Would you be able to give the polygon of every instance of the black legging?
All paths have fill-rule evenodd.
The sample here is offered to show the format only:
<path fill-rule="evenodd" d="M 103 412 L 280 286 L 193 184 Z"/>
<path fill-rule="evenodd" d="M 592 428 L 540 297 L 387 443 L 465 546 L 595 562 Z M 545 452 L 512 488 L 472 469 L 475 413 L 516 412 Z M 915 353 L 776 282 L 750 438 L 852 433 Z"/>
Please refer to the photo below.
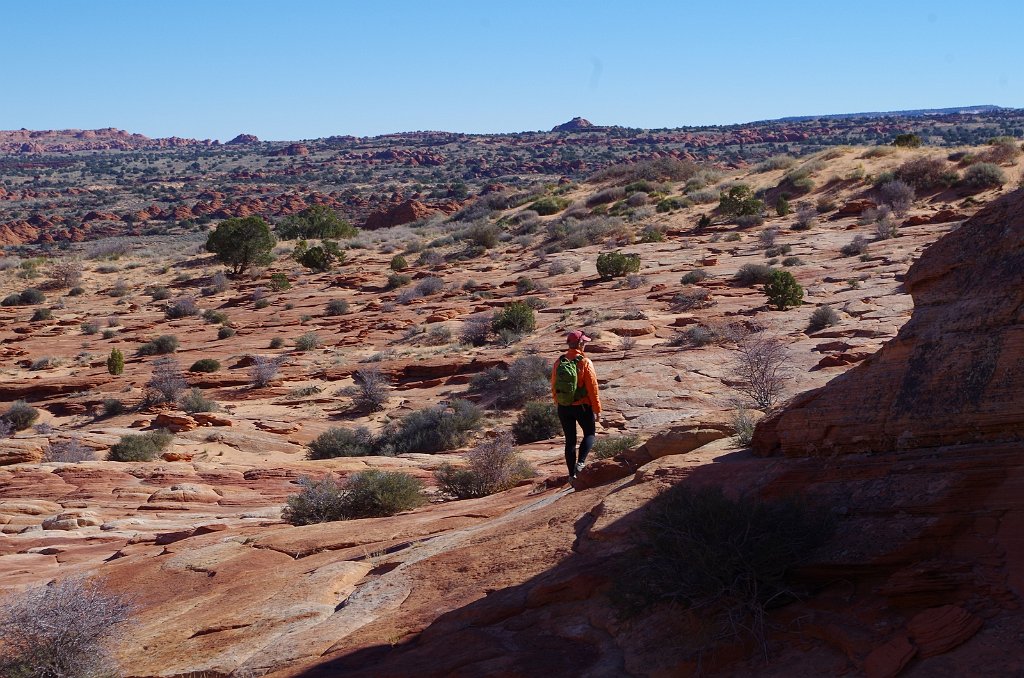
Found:
<path fill-rule="evenodd" d="M 588 405 L 557 405 L 557 412 L 565 438 L 565 459 L 570 476 L 575 476 L 577 464 L 583 464 L 596 439 L 596 427 L 592 408 Z M 579 448 L 578 457 L 576 452 L 577 422 L 582 429 L 584 436 Z"/>

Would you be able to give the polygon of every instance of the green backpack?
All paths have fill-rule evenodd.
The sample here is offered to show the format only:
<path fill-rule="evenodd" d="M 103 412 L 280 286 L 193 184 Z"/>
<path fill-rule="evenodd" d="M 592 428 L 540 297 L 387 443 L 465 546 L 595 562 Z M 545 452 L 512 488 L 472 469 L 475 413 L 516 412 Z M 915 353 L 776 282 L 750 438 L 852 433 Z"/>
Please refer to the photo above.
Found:
<path fill-rule="evenodd" d="M 586 389 L 578 383 L 580 370 L 579 366 L 585 356 L 579 355 L 570 360 L 564 355 L 558 359 L 555 370 L 555 399 L 557 404 L 568 406 L 586 395 Z"/>

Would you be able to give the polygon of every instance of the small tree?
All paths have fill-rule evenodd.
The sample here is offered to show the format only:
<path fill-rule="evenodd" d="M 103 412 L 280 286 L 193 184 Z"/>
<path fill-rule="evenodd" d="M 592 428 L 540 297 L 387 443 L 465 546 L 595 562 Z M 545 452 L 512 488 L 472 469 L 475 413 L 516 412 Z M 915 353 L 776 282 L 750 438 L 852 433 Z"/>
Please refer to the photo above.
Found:
<path fill-rule="evenodd" d="M 52 262 L 50 268 L 50 276 L 54 287 L 61 289 L 70 288 L 76 286 L 81 282 L 83 267 L 80 260 L 72 258 L 66 259 L 57 259 Z"/>
<path fill-rule="evenodd" d="M 903 133 L 897 135 L 892 143 L 893 146 L 909 148 L 919 148 L 922 144 L 922 139 L 917 134 L 909 133 Z"/>
<path fill-rule="evenodd" d="M 736 351 L 736 370 L 739 381 L 737 389 L 756 403 L 759 408 L 765 411 L 771 409 L 778 400 L 789 377 L 789 354 L 782 341 L 778 338 L 762 331 L 748 334 L 738 339 Z"/>
<path fill-rule="evenodd" d="M 109 374 L 116 376 L 121 375 L 124 369 L 124 357 L 122 352 L 116 348 L 112 348 L 106 363 Z"/>
<path fill-rule="evenodd" d="M 500 312 L 496 313 L 492 321 L 492 330 L 497 333 L 506 330 L 521 335 L 531 332 L 535 329 L 536 325 L 534 310 L 526 303 L 514 301 L 505 306 Z"/>
<path fill-rule="evenodd" d="M 753 195 L 751 187 L 745 184 L 739 184 L 731 187 L 727 192 L 720 193 L 719 211 L 726 216 L 736 216 L 760 214 L 764 208 L 764 203 Z"/>
<path fill-rule="evenodd" d="M 281 239 L 290 240 L 297 238 L 313 238 L 317 239 L 332 238 L 346 238 L 353 237 L 359 232 L 349 222 L 343 219 L 332 209 L 325 205 L 313 205 L 294 215 L 286 217 L 275 229 Z"/>
<path fill-rule="evenodd" d="M 624 254 L 619 251 L 602 253 L 598 256 L 597 263 L 597 270 L 602 280 L 609 280 L 639 271 L 640 267 L 640 257 L 636 254 Z"/>
<path fill-rule="evenodd" d="M 320 245 L 314 246 L 307 249 L 296 258 L 305 267 L 320 272 L 325 272 L 331 269 L 336 263 L 341 264 L 345 262 L 346 257 L 345 253 L 338 248 L 337 244 L 331 241 L 325 241 Z"/>
<path fill-rule="evenodd" d="M 790 272 L 783 270 L 776 270 L 772 272 L 770 281 L 765 285 L 764 290 L 770 304 L 774 306 L 777 310 L 784 311 L 791 307 L 799 306 L 802 302 L 803 294 L 803 288 L 796 281 L 794 277 Z"/>
<path fill-rule="evenodd" d="M 206 250 L 217 255 L 218 259 L 226 265 L 230 266 L 235 274 L 241 274 L 250 267 L 269 264 L 272 259 L 272 251 L 276 241 L 267 223 L 260 216 L 250 216 L 243 218 L 232 218 L 222 221 L 208 237 L 206 244 Z"/>

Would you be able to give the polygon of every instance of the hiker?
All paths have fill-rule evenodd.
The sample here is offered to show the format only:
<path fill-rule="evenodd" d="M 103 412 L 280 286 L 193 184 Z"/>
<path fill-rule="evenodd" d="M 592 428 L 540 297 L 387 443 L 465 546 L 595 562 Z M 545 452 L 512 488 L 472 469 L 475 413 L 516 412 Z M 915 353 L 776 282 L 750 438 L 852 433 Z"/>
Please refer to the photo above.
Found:
<path fill-rule="evenodd" d="M 601 409 L 596 375 L 592 361 L 584 355 L 585 344 L 592 339 L 581 330 L 574 330 L 567 335 L 568 351 L 555 362 L 551 375 L 552 396 L 557 406 L 557 412 L 565 437 L 565 458 L 570 480 L 574 481 L 582 468 L 596 438 L 596 424 L 599 420 Z M 577 423 L 583 429 L 583 439 L 576 454 Z"/>

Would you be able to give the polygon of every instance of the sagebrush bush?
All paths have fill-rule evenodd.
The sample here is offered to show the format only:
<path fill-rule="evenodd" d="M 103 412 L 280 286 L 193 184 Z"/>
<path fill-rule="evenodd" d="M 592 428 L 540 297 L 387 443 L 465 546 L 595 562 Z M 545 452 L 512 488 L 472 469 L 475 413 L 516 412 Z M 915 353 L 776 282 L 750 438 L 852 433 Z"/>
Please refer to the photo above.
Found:
<path fill-rule="evenodd" d="M 211 373 L 219 371 L 222 365 L 215 359 L 206 358 L 195 361 L 190 367 L 189 372 L 206 373 Z"/>
<path fill-rule="evenodd" d="M 549 400 L 536 400 L 527 403 L 512 426 L 512 433 L 518 443 L 528 443 L 553 437 L 561 432 L 561 427 L 554 404 Z"/>
<path fill-rule="evenodd" d="M 845 256 L 857 256 L 865 254 L 868 249 L 868 240 L 862 235 L 856 235 L 850 243 L 840 248 L 840 252 Z"/>
<path fill-rule="evenodd" d="M 482 346 L 487 343 L 488 337 L 490 336 L 493 319 L 485 315 L 470 316 L 463 324 L 460 334 L 460 342 L 474 346 Z"/>
<path fill-rule="evenodd" d="M 141 434 L 130 434 L 122 436 L 119 442 L 110 448 L 107 457 L 108 461 L 128 462 L 137 461 L 152 461 L 165 449 L 170 445 L 174 438 L 173 434 L 163 430 L 157 430 Z"/>
<path fill-rule="evenodd" d="M 375 412 L 383 410 L 390 397 L 390 385 L 386 377 L 378 369 L 365 369 L 356 371 L 354 376 L 355 384 L 355 391 L 352 397 L 353 404 L 357 410 L 364 412 Z"/>
<path fill-rule="evenodd" d="M 111 398 L 105 398 L 102 402 L 102 416 L 107 417 L 117 416 L 124 413 L 126 410 L 124 403 L 119 399 L 110 397 Z"/>
<path fill-rule="evenodd" d="M 623 576 L 615 577 L 614 599 L 626 613 L 639 613 L 661 603 L 672 603 L 699 613 L 711 637 L 732 637 L 744 629 L 761 639 L 766 608 L 795 598 L 788 582 L 789 573 L 830 537 L 835 524 L 830 512 L 812 509 L 794 501 L 761 502 L 750 498 L 728 499 L 718 487 L 694 488 L 682 482 L 659 495 L 645 506 L 638 531 L 634 533 L 635 548 L 622 559 Z"/>
<path fill-rule="evenodd" d="M 691 285 L 700 282 L 708 277 L 708 273 L 702 268 L 697 268 L 683 275 L 680 280 L 680 283 L 686 285 Z"/>
<path fill-rule="evenodd" d="M 338 316 L 346 314 L 349 310 L 349 304 L 346 300 L 336 299 L 328 302 L 325 308 L 325 315 L 330 316 Z"/>
<path fill-rule="evenodd" d="M 529 208 L 542 216 L 552 215 L 562 211 L 569 206 L 569 200 L 556 196 L 549 196 L 537 200 L 530 205 Z"/>
<path fill-rule="evenodd" d="M 178 319 L 186 317 L 194 316 L 199 314 L 199 308 L 194 298 L 190 296 L 185 296 L 176 300 L 165 308 L 165 314 L 168 319 Z"/>
<path fill-rule="evenodd" d="M 406 269 L 409 265 L 407 259 L 401 254 L 395 254 L 389 262 L 389 266 L 392 271 L 400 271 Z"/>
<path fill-rule="evenodd" d="M 334 521 L 373 517 L 384 517 L 415 508 L 426 502 L 421 481 L 411 475 L 400 472 L 387 472 L 373 469 L 352 475 L 342 487 L 329 476 L 317 481 L 304 477 L 298 481 L 301 489 L 298 494 L 289 496 L 281 518 L 294 525 L 306 525 Z"/>
<path fill-rule="evenodd" d="M 477 405 L 463 399 L 455 399 L 446 404 L 441 404 L 412 412 L 395 421 L 389 422 L 375 440 L 374 445 L 375 453 L 388 455 L 412 452 L 431 453 L 450 450 L 462 446 L 469 438 L 470 433 L 480 427 L 483 413 Z"/>
<path fill-rule="evenodd" d="M 249 374 L 250 384 L 255 388 L 263 388 L 269 385 L 277 375 L 279 371 L 281 363 L 280 359 L 261 356 L 256 356 L 253 363 L 250 367 Z"/>
<path fill-rule="evenodd" d="M 220 341 L 235 336 L 236 330 L 229 326 L 223 326 L 218 329 L 217 337 Z"/>
<path fill-rule="evenodd" d="M 66 440 L 58 441 L 50 441 L 44 450 L 41 462 L 48 462 L 75 463 L 91 460 L 93 455 L 92 449 L 82 444 L 78 437 L 73 437 Z"/>
<path fill-rule="evenodd" d="M 889 206 L 896 215 L 901 216 L 905 215 L 912 205 L 915 198 L 915 192 L 912 186 L 898 179 L 881 183 L 878 189 L 879 198 L 882 203 Z"/>
<path fill-rule="evenodd" d="M 226 313 L 212 309 L 208 309 L 202 313 L 202 316 L 205 321 L 212 324 L 224 323 L 228 321 L 228 316 Z"/>
<path fill-rule="evenodd" d="M 967 168 L 959 185 L 963 188 L 969 191 L 980 191 L 999 187 L 1006 183 L 1006 175 L 996 164 L 983 162 L 974 164 Z"/>
<path fill-rule="evenodd" d="M 818 306 L 812 313 L 807 328 L 809 332 L 816 332 L 827 327 L 836 325 L 840 320 L 838 313 L 829 305 Z"/>
<path fill-rule="evenodd" d="M 468 453 L 468 466 L 460 467 L 447 463 L 442 464 L 434 473 L 440 493 L 458 499 L 466 499 L 486 496 L 513 488 L 522 481 L 535 475 L 534 469 L 515 450 L 513 436 L 507 432 L 502 432 L 496 436 L 478 445 Z"/>
<path fill-rule="evenodd" d="M 39 417 L 39 411 L 30 405 L 26 401 L 18 399 L 12 402 L 4 413 L 0 418 L 15 431 L 20 431 L 29 428 Z"/>
<path fill-rule="evenodd" d="M 138 355 L 144 356 L 155 355 L 161 355 L 173 353 L 177 350 L 179 343 L 177 337 L 173 335 L 161 335 L 155 339 L 140 346 L 138 350 Z"/>
<path fill-rule="evenodd" d="M 909 185 L 917 192 L 924 192 L 937 190 L 950 187 L 956 182 L 958 178 L 955 171 L 948 166 L 946 161 L 940 158 L 919 157 L 907 161 L 898 167 L 895 173 L 895 177 Z"/>
<path fill-rule="evenodd" d="M 316 332 L 308 332 L 295 339 L 295 349 L 298 351 L 309 351 L 320 347 L 320 339 Z"/>
<path fill-rule="evenodd" d="M 314 460 L 345 457 L 369 456 L 374 454 L 374 443 L 373 436 L 367 428 L 361 427 L 354 429 L 331 427 L 308 444 L 308 458 Z"/>
<path fill-rule="evenodd" d="M 640 270 L 640 257 L 636 254 L 624 254 L 619 251 L 601 253 L 597 259 L 597 270 L 602 280 L 610 280 L 616 277 L 624 276 L 629 273 L 634 273 Z"/>
<path fill-rule="evenodd" d="M 163 357 L 153 361 L 151 378 L 146 384 L 146 392 L 145 399 L 148 404 L 157 404 L 174 402 L 183 390 L 187 387 L 187 383 L 182 373 L 180 365 L 177 360 L 169 357 Z"/>
<path fill-rule="evenodd" d="M 51 320 L 53 316 L 51 309 L 47 308 L 40 308 L 35 310 L 30 320 L 34 322 Z"/>
<path fill-rule="evenodd" d="M 481 395 L 485 402 L 493 402 L 495 406 L 502 408 L 516 408 L 542 396 L 550 390 L 550 376 L 553 365 L 545 358 L 538 355 L 526 355 L 518 358 L 509 364 L 508 368 L 494 367 L 473 377 L 470 382 L 471 390 Z"/>
<path fill-rule="evenodd" d="M 199 388 L 192 388 L 179 398 L 179 405 L 183 411 L 190 413 L 205 412 L 212 412 L 217 410 L 218 406 L 216 402 L 210 399 L 206 398 Z"/>
<path fill-rule="evenodd" d="M 816 208 L 810 205 L 804 204 L 797 209 L 795 222 L 792 228 L 799 231 L 809 230 L 815 226 L 817 222 L 817 212 Z"/>
<path fill-rule="evenodd" d="M 123 644 L 126 635 L 125 622 L 129 621 L 134 611 L 134 605 L 126 596 L 108 589 L 98 580 L 76 575 L 7 595 L 0 613 L 0 638 L 4 639 L 0 654 L 0 675 L 12 678 L 96 678 L 119 675 L 113 653 Z"/>
<path fill-rule="evenodd" d="M 749 286 L 757 284 L 765 284 L 770 281 L 774 269 L 768 265 L 750 263 L 752 264 L 744 264 L 737 272 L 734 277 L 734 281 L 741 286 Z"/>
<path fill-rule="evenodd" d="M 699 287 L 689 287 L 672 296 L 670 304 L 674 312 L 684 312 L 708 307 L 713 304 L 711 292 L 709 290 Z"/>

